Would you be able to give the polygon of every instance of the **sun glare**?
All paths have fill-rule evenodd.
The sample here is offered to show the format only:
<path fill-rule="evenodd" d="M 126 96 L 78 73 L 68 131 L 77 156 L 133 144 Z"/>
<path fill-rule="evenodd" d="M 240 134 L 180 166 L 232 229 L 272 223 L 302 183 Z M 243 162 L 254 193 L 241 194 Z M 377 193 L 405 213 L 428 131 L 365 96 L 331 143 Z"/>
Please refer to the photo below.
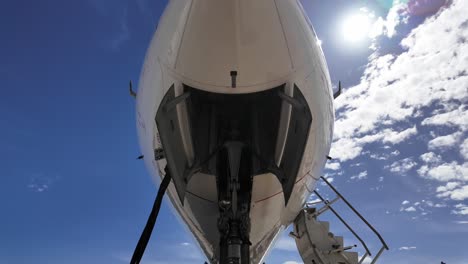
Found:
<path fill-rule="evenodd" d="M 343 21 L 342 30 L 343 35 L 345 39 L 349 42 L 353 42 L 353 43 L 361 41 L 367 38 L 371 27 L 371 22 L 368 15 L 360 13 L 357 14 L 353 14 L 348 17 Z"/>

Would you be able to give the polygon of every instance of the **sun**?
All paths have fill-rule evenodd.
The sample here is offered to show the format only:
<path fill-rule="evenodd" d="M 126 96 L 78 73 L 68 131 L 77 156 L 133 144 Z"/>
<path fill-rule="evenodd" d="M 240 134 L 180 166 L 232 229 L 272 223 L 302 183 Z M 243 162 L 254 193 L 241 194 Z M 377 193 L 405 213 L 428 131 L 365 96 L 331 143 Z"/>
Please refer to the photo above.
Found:
<path fill-rule="evenodd" d="M 368 38 L 369 33 L 371 26 L 371 22 L 369 16 L 365 14 L 361 13 L 357 13 L 349 16 L 344 19 L 342 27 L 342 33 L 345 40 L 349 42 L 356 43 L 364 40 Z"/>

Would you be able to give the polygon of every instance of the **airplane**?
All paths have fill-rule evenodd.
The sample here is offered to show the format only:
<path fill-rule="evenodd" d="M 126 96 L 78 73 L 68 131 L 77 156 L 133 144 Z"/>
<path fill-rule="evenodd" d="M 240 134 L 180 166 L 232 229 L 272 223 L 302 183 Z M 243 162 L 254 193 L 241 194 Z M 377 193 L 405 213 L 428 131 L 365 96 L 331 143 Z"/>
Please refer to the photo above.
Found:
<path fill-rule="evenodd" d="M 337 92 L 333 93 L 329 72 L 318 38 L 299 0 L 170 0 L 161 18 L 146 54 L 137 92 L 130 87 L 130 94 L 136 98 L 136 117 L 141 156 L 156 182 L 161 182 L 153 209 L 130 263 L 140 262 L 154 226 L 164 193 L 168 196 L 175 210 L 193 235 L 210 263 L 231 264 L 262 263 L 279 235 L 290 225 L 295 226 L 291 236 L 295 239 L 305 263 L 361 263 L 356 252 L 348 252 L 341 237 L 330 235 L 327 224 L 316 219 L 324 211 L 332 209 L 331 204 L 341 198 L 348 203 L 341 195 L 333 201 L 323 200 L 325 206 L 320 209 L 307 207 L 307 200 L 314 192 L 329 154 L 333 134 L 334 118 L 333 100 L 341 93 L 341 83 Z M 366 258 L 371 255 L 366 245 Z M 384 241 L 382 250 L 388 248 Z"/>

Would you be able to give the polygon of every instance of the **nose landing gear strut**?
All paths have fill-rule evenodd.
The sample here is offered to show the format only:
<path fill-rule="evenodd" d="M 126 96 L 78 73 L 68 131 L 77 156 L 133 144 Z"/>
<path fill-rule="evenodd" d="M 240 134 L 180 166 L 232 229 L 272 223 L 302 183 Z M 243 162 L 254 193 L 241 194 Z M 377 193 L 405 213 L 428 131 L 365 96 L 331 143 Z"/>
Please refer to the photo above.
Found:
<path fill-rule="evenodd" d="M 252 186 L 251 161 L 252 155 L 244 143 L 237 141 L 229 141 L 225 143 L 218 157 L 218 176 L 217 174 L 219 199 L 218 201 L 220 216 L 218 220 L 218 227 L 220 234 L 220 241 L 219 245 L 220 253 L 220 264 L 250 264 L 250 243 L 249 239 L 250 227 L 250 220 L 249 216 L 251 192 Z"/>

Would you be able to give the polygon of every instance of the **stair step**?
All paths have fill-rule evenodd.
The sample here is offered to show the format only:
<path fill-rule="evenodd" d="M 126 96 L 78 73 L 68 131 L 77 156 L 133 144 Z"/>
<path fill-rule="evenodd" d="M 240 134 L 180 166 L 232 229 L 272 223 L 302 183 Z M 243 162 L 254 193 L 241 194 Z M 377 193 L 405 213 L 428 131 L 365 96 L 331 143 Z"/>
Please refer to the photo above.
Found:
<path fill-rule="evenodd" d="M 320 224 L 325 228 L 326 232 L 329 232 L 330 228 L 330 223 L 326 221 L 318 221 L 319 225 Z"/>
<path fill-rule="evenodd" d="M 348 252 L 346 251 L 341 253 L 348 259 L 351 264 L 357 264 L 359 261 L 358 253 L 356 252 Z"/>
<path fill-rule="evenodd" d="M 339 253 L 333 253 L 329 254 L 327 258 L 329 262 L 329 263 L 338 264 L 358 264 L 359 261 L 357 252 L 343 252 Z"/>
<path fill-rule="evenodd" d="M 336 242 L 340 247 L 344 247 L 344 240 L 342 236 L 335 236 L 334 238 Z"/>
<path fill-rule="evenodd" d="M 375 262 L 382 252 L 386 249 L 388 250 L 388 246 L 380 235 L 356 209 L 322 176 L 321 178 L 337 196 L 327 204 L 327 202 L 317 191 L 313 191 L 317 197 L 325 203 L 325 206 L 317 209 L 313 208 L 306 208 L 306 210 L 302 210 L 295 220 L 294 229 L 296 233 L 305 234 L 295 238 L 298 250 L 304 262 L 304 263 L 341 264 L 359 264 L 359 257 L 357 252 L 347 251 L 356 247 L 356 245 L 344 245 L 344 238 L 341 236 L 335 236 L 330 230 L 330 223 L 325 221 L 318 221 L 318 217 L 324 212 L 331 208 L 329 205 L 341 199 L 354 213 L 380 240 L 382 246 L 373 261 Z M 367 249 L 366 245 L 355 232 L 351 226 L 346 221 L 337 211 L 332 210 L 335 215 L 348 229 L 355 237 L 362 242 L 363 247 Z"/>

